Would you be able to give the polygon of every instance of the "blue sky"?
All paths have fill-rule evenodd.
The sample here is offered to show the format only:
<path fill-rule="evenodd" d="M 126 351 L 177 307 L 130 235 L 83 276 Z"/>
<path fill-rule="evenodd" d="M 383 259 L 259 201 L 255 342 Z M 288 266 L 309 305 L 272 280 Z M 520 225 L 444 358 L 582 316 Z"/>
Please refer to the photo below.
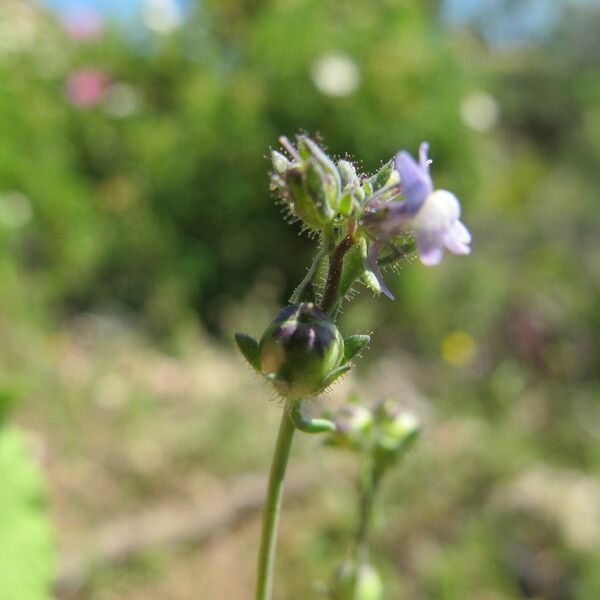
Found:
<path fill-rule="evenodd" d="M 42 0 L 43 4 L 59 11 L 67 11 L 79 7 L 88 7 L 93 9 L 100 14 L 115 16 L 123 18 L 127 20 L 139 13 L 140 8 L 143 4 L 143 0 Z M 189 4 L 191 0 L 177 0 L 178 4 L 183 7 Z"/>
<path fill-rule="evenodd" d="M 561 6 L 571 3 L 592 3 L 598 0 L 522 0 L 514 5 L 510 14 L 492 13 L 492 19 L 483 17 L 491 10 L 498 7 L 496 0 L 444 0 L 442 15 L 450 23 L 459 24 L 483 18 L 482 26 L 486 36 L 491 42 L 507 43 L 534 39 L 550 30 L 560 15 Z M 47 6 L 62 12 L 78 7 L 89 7 L 101 14 L 127 21 L 138 16 L 144 0 L 41 0 Z M 175 0 L 183 9 L 190 6 L 198 0 Z"/>

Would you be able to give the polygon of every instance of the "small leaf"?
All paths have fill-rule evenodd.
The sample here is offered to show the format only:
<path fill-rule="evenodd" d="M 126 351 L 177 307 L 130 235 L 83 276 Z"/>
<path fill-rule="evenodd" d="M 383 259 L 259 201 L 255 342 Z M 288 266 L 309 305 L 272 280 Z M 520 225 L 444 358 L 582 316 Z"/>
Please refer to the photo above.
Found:
<path fill-rule="evenodd" d="M 249 364 L 258 372 L 260 372 L 260 363 L 259 344 L 255 339 L 248 335 L 240 332 L 235 332 L 235 340 L 238 348 Z"/>
<path fill-rule="evenodd" d="M 330 372 L 325 378 L 321 386 L 319 391 L 323 391 L 333 383 L 339 378 L 347 373 L 353 367 L 349 364 L 345 364 Z"/>
<path fill-rule="evenodd" d="M 348 362 L 350 360 L 363 348 L 369 343 L 371 339 L 369 335 L 365 334 L 356 334 L 352 335 L 345 339 L 345 347 L 344 362 Z"/>

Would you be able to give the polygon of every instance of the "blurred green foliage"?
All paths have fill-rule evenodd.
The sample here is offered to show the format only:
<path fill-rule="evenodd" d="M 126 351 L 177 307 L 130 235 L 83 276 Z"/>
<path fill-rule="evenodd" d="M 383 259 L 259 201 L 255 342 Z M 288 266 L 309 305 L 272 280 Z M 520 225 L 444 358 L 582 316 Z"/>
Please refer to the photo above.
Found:
<path fill-rule="evenodd" d="M 19 232 L 10 232 L 12 257 L 42 295 L 60 309 L 79 309 L 114 301 L 141 311 L 164 333 L 182 309 L 190 306 L 200 311 L 209 327 L 218 327 L 218 306 L 224 297 L 241 297 L 265 265 L 285 273 L 288 291 L 304 270 L 311 244 L 284 225 L 268 191 L 268 150 L 282 133 L 292 135 L 301 129 L 322 134 L 334 153 L 348 152 L 372 169 L 402 146 L 413 148 L 425 137 L 433 143 L 436 158 L 444 168 L 462 174 L 452 180 L 457 187 L 472 174 L 473 146 L 459 120 L 458 103 L 471 81 L 468 68 L 418 3 L 382 3 L 377 11 L 360 2 L 312 2 L 297 3 L 221 4 L 195 12 L 181 33 L 165 39 L 148 37 L 135 41 L 125 35 L 110 34 L 91 44 L 69 44 L 51 22 L 40 21 L 39 41 L 28 51 L 0 62 L 3 79 L 0 172 L 3 190 L 18 190 L 32 201 L 33 217 Z M 126 84 L 139 105 L 127 115 L 111 113 L 110 94 L 106 103 L 87 109 L 70 105 L 65 96 L 65 83 L 73 69 L 91 66 L 103 70 L 112 81 Z M 311 79 L 311 68 L 321 55 L 332 50 L 350 55 L 363 76 L 358 90 L 349 97 L 328 97 L 319 92 Z M 452 151 L 460 137 L 460 156 Z"/>
<path fill-rule="evenodd" d="M 42 476 L 38 466 L 29 455 L 25 438 L 19 429 L 0 424 L 0 471 L 2 475 L 2 484 L 0 488 L 0 597 L 6 600 L 48 600 L 49 596 L 55 573 L 53 537 L 50 519 L 46 513 Z"/>

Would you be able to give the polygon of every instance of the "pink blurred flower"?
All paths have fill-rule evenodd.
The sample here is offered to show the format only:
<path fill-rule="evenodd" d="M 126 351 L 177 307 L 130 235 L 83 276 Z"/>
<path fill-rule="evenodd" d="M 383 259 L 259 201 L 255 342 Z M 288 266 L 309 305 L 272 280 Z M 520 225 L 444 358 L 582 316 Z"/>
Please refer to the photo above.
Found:
<path fill-rule="evenodd" d="M 96 12 L 89 8 L 83 7 L 77 7 L 64 14 L 61 20 L 63 27 L 70 37 L 78 41 L 90 41 L 98 38 L 101 34 L 103 30 L 103 23 L 101 18 Z"/>
<path fill-rule="evenodd" d="M 90 108 L 100 103 L 103 99 L 109 86 L 109 78 L 107 74 L 101 70 L 89 68 L 72 72 L 68 79 L 66 92 L 71 103 L 76 106 L 83 108 Z"/>

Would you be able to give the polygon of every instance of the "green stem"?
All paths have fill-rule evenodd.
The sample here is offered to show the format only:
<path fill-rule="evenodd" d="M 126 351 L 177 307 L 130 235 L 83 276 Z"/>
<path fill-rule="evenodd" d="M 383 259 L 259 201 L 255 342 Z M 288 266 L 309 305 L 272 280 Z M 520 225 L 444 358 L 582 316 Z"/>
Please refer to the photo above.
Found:
<path fill-rule="evenodd" d="M 305 433 L 311 434 L 329 432 L 335 431 L 336 427 L 332 421 L 321 418 L 312 418 L 305 415 L 303 411 L 303 401 L 299 400 L 294 402 L 293 406 L 290 409 L 290 416 L 296 428 Z"/>
<path fill-rule="evenodd" d="M 372 462 L 368 460 L 366 465 L 363 466 L 363 471 L 361 474 L 359 484 L 359 519 L 355 541 L 355 546 L 354 559 L 357 565 L 363 564 L 369 561 L 369 532 L 372 520 L 374 501 L 380 478 Z"/>
<path fill-rule="evenodd" d="M 322 259 L 327 253 L 327 249 L 321 249 L 315 257 L 312 264 L 305 277 L 294 291 L 289 300 L 290 304 L 294 304 L 300 302 L 303 298 L 304 292 L 311 283 L 318 272 Z"/>
<path fill-rule="evenodd" d="M 263 523 L 259 555 L 256 594 L 256 600 L 270 600 L 272 595 L 274 565 L 275 561 L 278 524 L 281 510 L 285 474 L 295 427 L 285 406 L 282 417 L 272 462 L 266 500 L 263 517 Z"/>

